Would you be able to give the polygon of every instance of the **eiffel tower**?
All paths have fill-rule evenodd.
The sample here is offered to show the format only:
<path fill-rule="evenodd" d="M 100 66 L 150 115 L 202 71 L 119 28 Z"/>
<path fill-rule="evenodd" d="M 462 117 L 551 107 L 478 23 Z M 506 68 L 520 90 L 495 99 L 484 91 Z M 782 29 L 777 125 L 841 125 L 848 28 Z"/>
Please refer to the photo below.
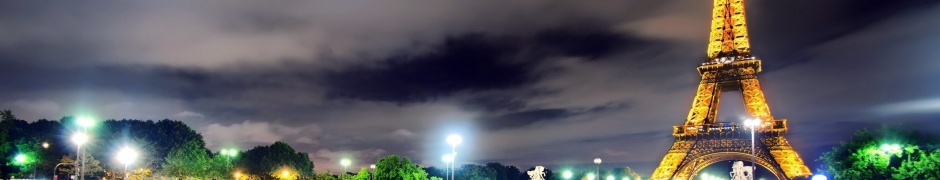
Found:
<path fill-rule="evenodd" d="M 650 179 L 659 180 L 673 179 L 686 180 L 694 178 L 698 172 L 713 163 L 736 160 L 753 162 L 757 166 L 761 166 L 769 170 L 779 179 L 807 179 L 812 173 L 785 138 L 788 128 L 786 119 L 776 119 L 772 116 L 756 74 L 761 71 L 761 61 L 751 55 L 745 16 L 745 8 L 743 0 L 714 0 L 713 15 L 706 62 L 696 68 L 702 77 L 689 114 L 684 124 L 673 127 L 674 143 Z M 760 122 L 751 128 L 735 122 L 717 122 L 720 92 L 738 91 L 742 93 L 747 113 Z"/>

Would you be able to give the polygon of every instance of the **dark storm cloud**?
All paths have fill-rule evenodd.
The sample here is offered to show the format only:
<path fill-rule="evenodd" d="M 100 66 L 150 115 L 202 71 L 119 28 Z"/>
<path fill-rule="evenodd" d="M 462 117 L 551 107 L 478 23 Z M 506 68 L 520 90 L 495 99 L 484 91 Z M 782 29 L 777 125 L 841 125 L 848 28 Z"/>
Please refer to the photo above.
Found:
<path fill-rule="evenodd" d="M 541 31 L 532 36 L 522 35 L 495 35 L 477 34 L 459 35 L 448 38 L 425 54 L 409 54 L 394 56 L 377 65 L 373 64 L 341 70 L 326 76 L 330 96 L 369 100 L 399 102 L 423 101 L 463 91 L 478 91 L 508 89 L 526 86 L 538 79 L 539 75 L 533 72 L 533 66 L 555 57 L 571 57 L 595 59 L 633 49 L 648 49 L 664 48 L 663 44 L 650 40 L 624 34 L 612 32 L 602 27 L 575 26 Z"/>

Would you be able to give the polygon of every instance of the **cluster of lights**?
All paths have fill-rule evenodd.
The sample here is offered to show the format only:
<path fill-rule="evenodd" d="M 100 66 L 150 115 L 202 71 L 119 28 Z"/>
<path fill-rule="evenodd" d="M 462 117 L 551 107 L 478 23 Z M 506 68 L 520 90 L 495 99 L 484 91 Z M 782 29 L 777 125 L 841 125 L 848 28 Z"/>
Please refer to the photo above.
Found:
<path fill-rule="evenodd" d="M 561 173 L 563 179 L 571 179 L 574 175 L 574 173 L 572 171 L 568 170 L 564 171 Z M 584 179 L 593 180 L 598 177 L 593 173 L 588 173 Z M 613 175 L 608 175 L 606 178 L 606 180 L 616 180 L 616 177 Z M 627 176 L 625 176 L 621 179 L 624 180 L 632 180 Z"/>
<path fill-rule="evenodd" d="M 231 157 L 234 157 L 238 155 L 239 151 L 234 149 L 222 149 L 221 151 L 220 149 L 220 154 L 223 155 Z"/>

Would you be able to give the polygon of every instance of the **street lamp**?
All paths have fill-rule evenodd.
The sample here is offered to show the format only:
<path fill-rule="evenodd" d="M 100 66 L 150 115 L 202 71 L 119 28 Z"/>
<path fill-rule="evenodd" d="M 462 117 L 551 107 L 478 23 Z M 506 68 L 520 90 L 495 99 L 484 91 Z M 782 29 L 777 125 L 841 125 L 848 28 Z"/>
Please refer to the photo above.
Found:
<path fill-rule="evenodd" d="M 587 179 L 589 180 L 593 180 L 595 179 L 595 175 L 594 173 L 591 173 L 587 174 Z"/>
<path fill-rule="evenodd" d="M 828 178 L 824 175 L 816 175 L 812 176 L 811 180 L 828 180 Z"/>
<path fill-rule="evenodd" d="M 602 162 L 602 159 L 600 158 L 596 158 L 592 161 L 596 164 L 596 174 L 599 175 L 600 175 L 599 170 L 599 164 L 603 163 Z"/>
<path fill-rule="evenodd" d="M 136 159 L 138 155 L 137 151 L 132 148 L 125 146 L 118 152 L 117 157 L 118 161 L 120 161 L 123 165 L 124 163 L 124 178 L 125 180 L 128 178 L 127 169 L 128 165 L 134 162 Z"/>
<path fill-rule="evenodd" d="M 744 125 L 750 128 L 751 130 L 751 152 L 752 162 L 751 160 L 752 168 L 752 172 L 756 172 L 755 160 L 756 162 L 755 151 L 755 132 L 757 127 L 761 124 L 761 120 L 757 118 L 753 118 L 755 119 L 751 119 L 745 120 Z M 751 174 L 751 179 L 753 179 L 755 175 Z"/>
<path fill-rule="evenodd" d="M 455 176 L 456 156 L 457 154 L 455 149 L 457 145 L 461 144 L 463 140 L 461 136 L 456 134 L 452 134 L 447 137 L 446 140 L 448 144 L 452 145 L 453 164 L 452 162 L 451 165 L 451 180 L 455 180 Z"/>
<path fill-rule="evenodd" d="M 45 142 L 44 141 L 41 145 L 44 149 L 48 149 L 49 145 L 50 147 L 49 143 Z"/>
<path fill-rule="evenodd" d="M 89 139 L 88 135 L 84 132 L 76 132 L 76 133 L 72 135 L 71 139 L 73 143 L 75 143 L 77 147 L 76 150 L 76 161 L 77 171 L 74 173 L 80 178 L 78 179 L 83 179 L 82 175 L 84 166 L 84 163 L 81 163 L 84 158 L 82 158 L 81 151 L 82 145 L 89 141 Z"/>
<path fill-rule="evenodd" d="M 454 161 L 454 157 L 453 154 L 446 154 L 442 157 L 442 161 L 445 162 L 445 167 L 450 167 L 450 164 Z M 446 170 L 445 171 L 445 178 L 449 178 L 450 177 L 449 174 L 450 172 Z"/>
<path fill-rule="evenodd" d="M 351 164 L 351 161 L 348 159 L 342 159 L 340 162 L 340 163 L 344 168 L 344 172 L 343 172 L 344 174 L 347 173 L 347 166 Z"/>
<path fill-rule="evenodd" d="M 607 178 L 607 180 L 615 180 L 615 177 L 612 175 L 608 175 Z"/>
<path fill-rule="evenodd" d="M 370 175 L 370 179 L 374 179 L 375 170 L 376 166 L 375 164 L 371 164 L 370 167 L 371 170 L 372 168 L 372 173 Z"/>
<path fill-rule="evenodd" d="M 564 179 L 570 179 L 573 175 L 573 173 L 569 170 L 567 170 L 563 172 L 562 175 Z"/>

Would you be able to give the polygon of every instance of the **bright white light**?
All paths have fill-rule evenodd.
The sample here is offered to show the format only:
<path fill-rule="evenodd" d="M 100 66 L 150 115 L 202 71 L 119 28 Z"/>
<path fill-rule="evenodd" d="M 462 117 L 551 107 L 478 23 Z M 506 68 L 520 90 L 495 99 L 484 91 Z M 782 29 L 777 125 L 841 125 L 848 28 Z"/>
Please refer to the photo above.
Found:
<path fill-rule="evenodd" d="M 86 133 L 80 132 L 75 132 L 77 133 L 73 134 L 71 138 L 72 142 L 79 146 L 83 145 L 85 143 L 89 140 L 89 138 Z"/>
<path fill-rule="evenodd" d="M 562 175 L 564 179 L 570 179 L 573 175 L 574 174 L 570 171 L 564 171 Z"/>
<path fill-rule="evenodd" d="M 454 161 L 454 156 L 450 154 L 447 154 L 443 156 L 442 159 L 444 162 L 449 163 Z"/>
<path fill-rule="evenodd" d="M 748 127 L 753 128 L 761 123 L 761 121 L 762 120 L 754 118 L 756 119 L 749 119 L 745 120 L 744 125 Z"/>
<path fill-rule="evenodd" d="M 95 123 L 92 119 L 85 117 L 81 117 L 77 119 L 76 123 L 80 126 L 86 128 L 94 126 L 94 122 Z"/>
<path fill-rule="evenodd" d="M 824 175 L 815 175 L 810 179 L 813 180 L 828 180 L 828 178 Z"/>
<path fill-rule="evenodd" d="M 133 163 L 136 159 L 138 155 L 137 151 L 132 148 L 125 146 L 118 152 L 117 159 L 123 164 L 127 165 Z"/>
<path fill-rule="evenodd" d="M 607 178 L 607 180 L 615 180 L 615 177 L 611 175 L 610 174 Z"/>
<path fill-rule="evenodd" d="M 623 180 L 632 180 L 628 177 L 623 177 Z"/>
<path fill-rule="evenodd" d="M 446 139 L 447 143 L 448 143 L 454 146 L 461 144 L 463 139 L 462 138 L 460 135 L 452 134 L 454 135 L 449 135 Z"/>
<path fill-rule="evenodd" d="M 600 158 L 596 158 L 592 161 L 596 164 L 601 164 L 602 163 L 602 159 Z"/>
<path fill-rule="evenodd" d="M 590 180 L 594 180 L 595 179 L 595 175 L 593 173 L 589 173 L 587 176 L 587 179 Z"/>
<path fill-rule="evenodd" d="M 376 167 L 376 165 L 375 164 L 371 164 L 370 167 L 371 169 L 375 169 Z"/>
<path fill-rule="evenodd" d="M 47 149 L 49 147 L 49 143 L 45 142 L 44 142 L 40 145 L 45 149 Z"/>
<path fill-rule="evenodd" d="M 351 161 L 348 159 L 342 159 L 340 163 L 342 164 L 340 165 L 347 166 L 351 164 Z"/>

